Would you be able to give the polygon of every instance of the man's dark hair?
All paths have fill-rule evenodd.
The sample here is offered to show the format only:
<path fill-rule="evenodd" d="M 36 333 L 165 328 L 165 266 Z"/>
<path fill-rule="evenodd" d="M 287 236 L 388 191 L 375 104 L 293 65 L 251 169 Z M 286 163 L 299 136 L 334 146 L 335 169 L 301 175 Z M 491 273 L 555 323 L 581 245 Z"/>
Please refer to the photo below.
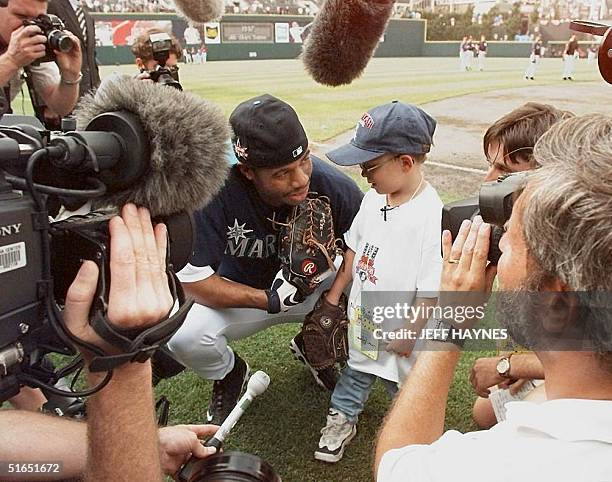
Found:
<path fill-rule="evenodd" d="M 486 156 L 490 145 L 496 142 L 503 144 L 504 151 L 501 155 L 514 164 L 533 160 L 533 148 L 538 139 L 554 124 L 559 121 L 574 116 L 571 112 L 558 109 L 550 105 L 533 102 L 529 102 L 505 115 L 493 123 L 486 131 L 483 141 L 483 148 Z"/>

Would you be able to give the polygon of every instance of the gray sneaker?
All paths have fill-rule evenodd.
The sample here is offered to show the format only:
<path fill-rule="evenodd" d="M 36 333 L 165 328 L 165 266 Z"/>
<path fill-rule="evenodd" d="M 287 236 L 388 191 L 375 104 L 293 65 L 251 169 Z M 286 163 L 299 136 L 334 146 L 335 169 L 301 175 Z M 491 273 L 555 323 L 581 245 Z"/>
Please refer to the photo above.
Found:
<path fill-rule="evenodd" d="M 330 463 L 338 462 L 343 456 L 344 451 L 346 447 L 356 434 L 356 425 L 349 422 L 344 414 L 335 410 L 330 408 L 328 413 L 326 426 L 321 431 L 321 436 L 318 447 L 314 454 L 315 459 Z"/>

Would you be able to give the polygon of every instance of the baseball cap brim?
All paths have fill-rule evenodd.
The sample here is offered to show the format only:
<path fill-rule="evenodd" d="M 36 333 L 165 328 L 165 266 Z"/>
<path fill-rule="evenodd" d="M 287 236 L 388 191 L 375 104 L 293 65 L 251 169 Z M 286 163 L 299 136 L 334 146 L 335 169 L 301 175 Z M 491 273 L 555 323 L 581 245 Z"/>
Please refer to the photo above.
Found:
<path fill-rule="evenodd" d="M 326 157 L 336 164 L 343 166 L 351 166 L 365 163 L 383 155 L 386 152 L 376 152 L 363 149 L 360 148 L 351 143 L 350 143 L 326 153 Z"/>

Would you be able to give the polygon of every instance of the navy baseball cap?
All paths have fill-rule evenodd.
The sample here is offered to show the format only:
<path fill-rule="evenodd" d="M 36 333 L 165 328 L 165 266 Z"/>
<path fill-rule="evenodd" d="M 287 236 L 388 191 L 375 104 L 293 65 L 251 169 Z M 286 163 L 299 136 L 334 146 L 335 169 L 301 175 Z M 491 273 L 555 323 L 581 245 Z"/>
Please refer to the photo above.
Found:
<path fill-rule="evenodd" d="M 408 154 L 424 154 L 429 152 L 432 144 L 436 125 L 435 119 L 416 106 L 396 101 L 387 104 L 375 107 L 364 114 L 358 122 L 354 136 L 350 143 L 327 153 L 327 157 L 333 162 L 339 165 L 348 166 L 365 163 L 387 153 Z"/>
<path fill-rule="evenodd" d="M 230 123 L 233 129 L 232 144 L 238 161 L 252 167 L 265 167 L 270 168 L 279 167 L 292 163 L 304 155 L 308 148 L 308 140 L 303 127 L 295 111 L 290 105 L 269 94 L 265 94 L 243 102 L 237 106 L 230 116 Z"/>

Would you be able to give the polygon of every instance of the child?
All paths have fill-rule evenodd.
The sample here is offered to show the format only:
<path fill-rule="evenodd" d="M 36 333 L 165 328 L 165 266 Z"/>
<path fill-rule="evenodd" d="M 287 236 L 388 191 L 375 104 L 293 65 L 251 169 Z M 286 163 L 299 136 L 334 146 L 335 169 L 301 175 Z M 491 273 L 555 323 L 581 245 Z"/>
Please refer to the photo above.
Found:
<path fill-rule="evenodd" d="M 342 166 L 358 165 L 373 189 L 366 194 L 350 229 L 345 236 L 347 247 L 343 264 L 326 296 L 326 301 L 337 306 L 343 290 L 352 282 L 348 305 L 350 356 L 331 397 L 331 405 L 314 458 L 328 462 L 336 462 L 341 459 L 346 446 L 355 435 L 358 416 L 362 411 L 376 378 L 380 378 L 392 396 L 396 393 L 398 383 L 402 381 L 416 358 L 412 353 L 414 341 L 407 339 L 380 339 L 380 328 L 386 333 L 406 327 L 417 333 L 428 319 L 424 316 L 396 321 L 387 320 L 376 327 L 362 304 L 362 292 L 400 292 L 408 306 L 426 306 L 435 305 L 441 270 L 440 230 L 442 203 L 434 188 L 423 179 L 422 165 L 431 147 L 436 121 L 418 107 L 395 101 L 375 108 L 363 115 L 358 124 L 354 138 L 350 143 L 329 153 L 329 159 Z"/>

